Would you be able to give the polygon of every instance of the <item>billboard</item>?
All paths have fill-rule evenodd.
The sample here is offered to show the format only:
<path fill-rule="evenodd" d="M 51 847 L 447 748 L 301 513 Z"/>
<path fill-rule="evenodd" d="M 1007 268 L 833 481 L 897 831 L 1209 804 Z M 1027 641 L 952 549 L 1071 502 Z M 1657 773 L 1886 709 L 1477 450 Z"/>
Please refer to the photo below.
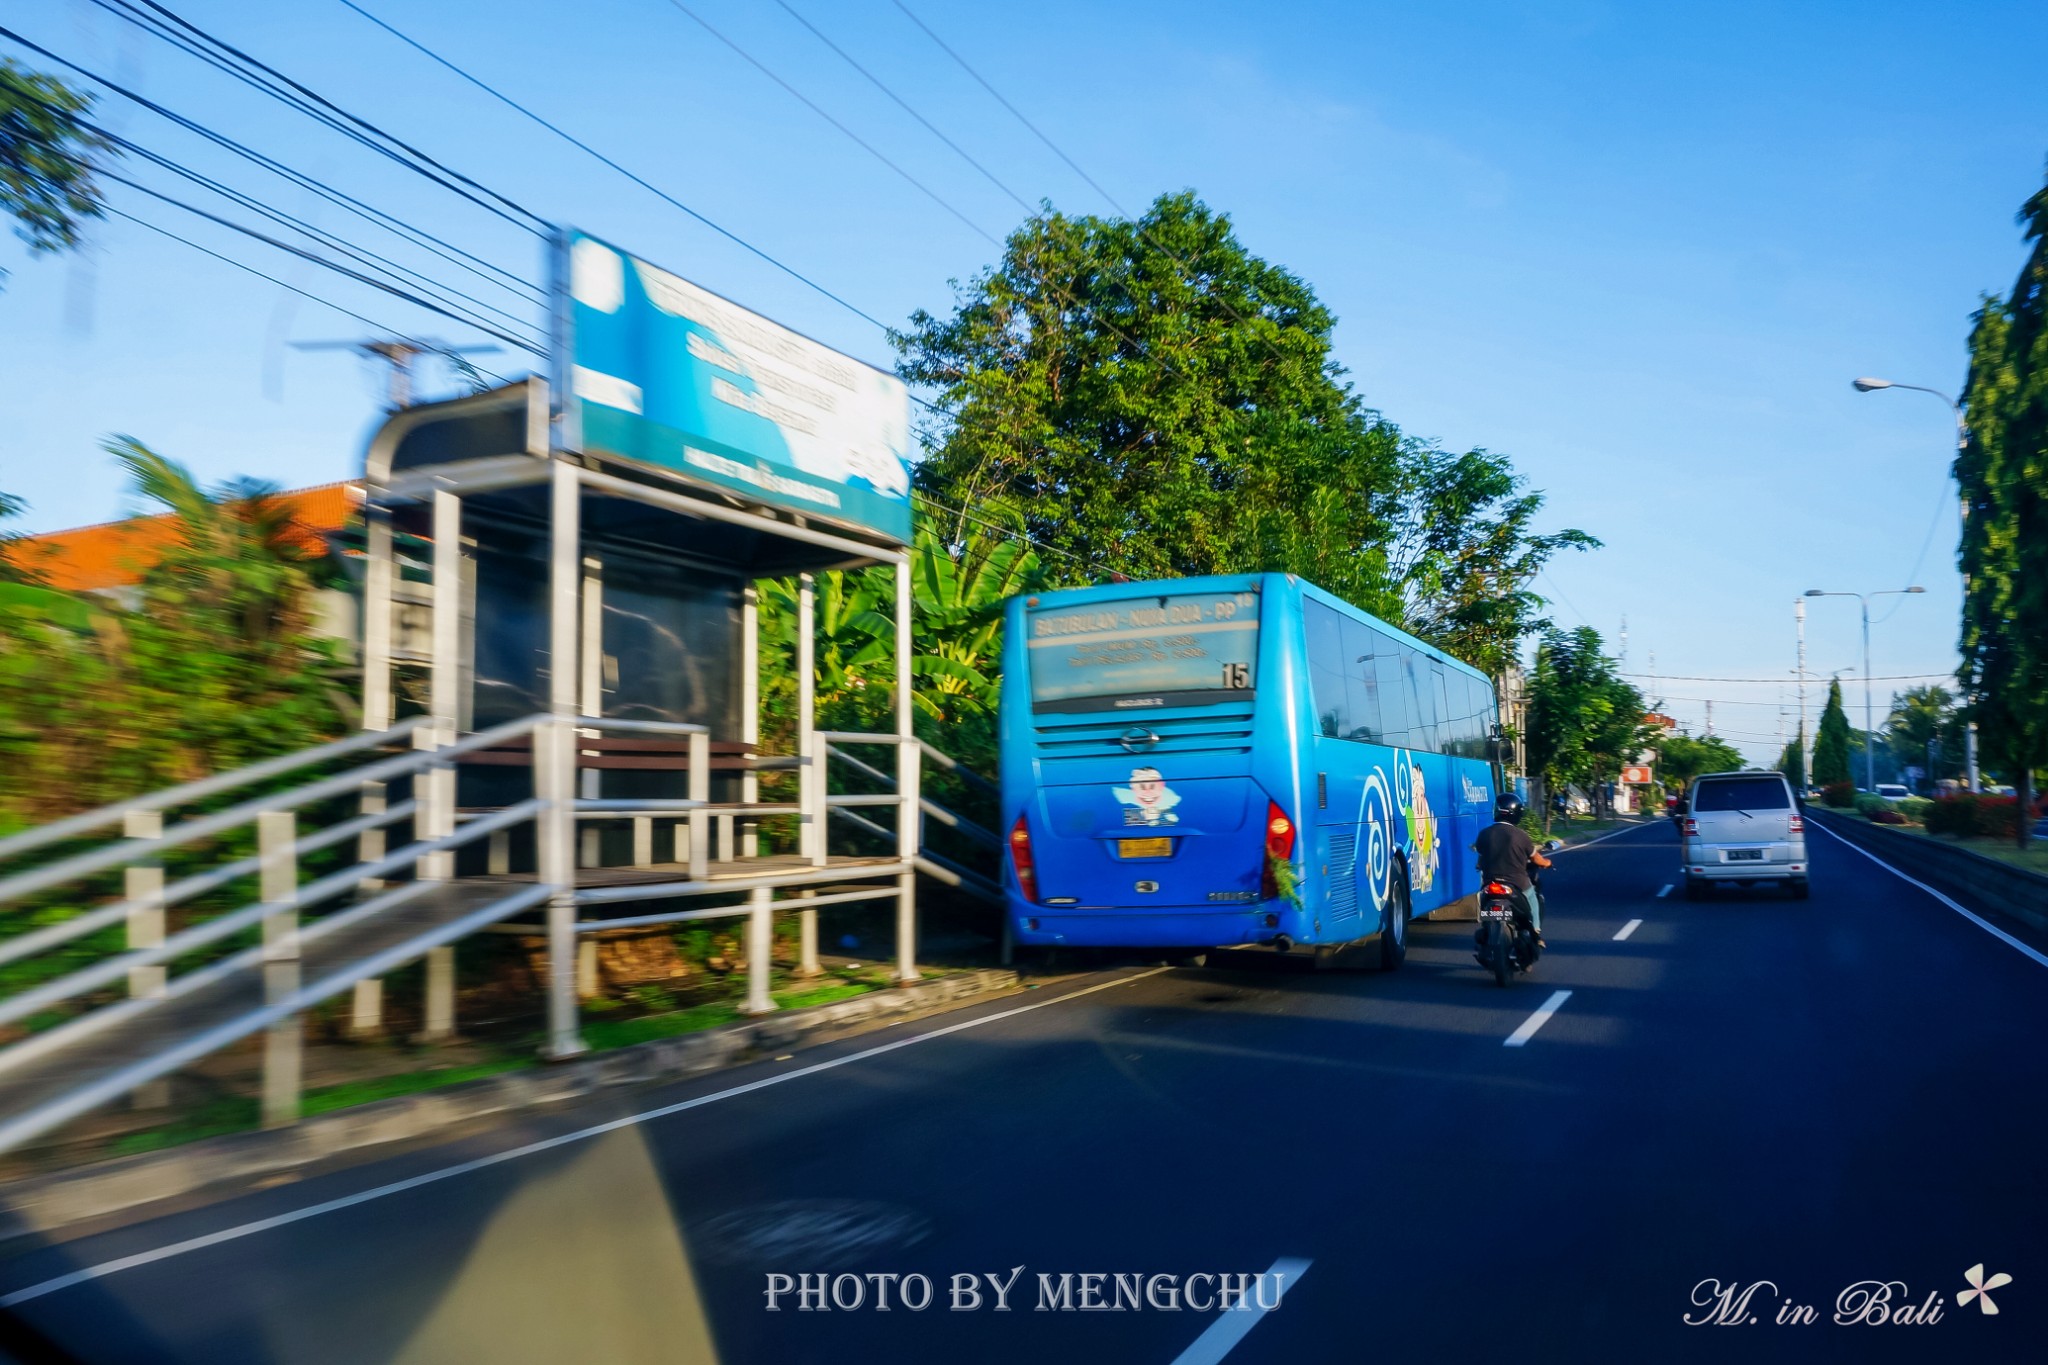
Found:
<path fill-rule="evenodd" d="M 579 232 L 568 234 L 568 390 L 582 449 L 655 465 L 757 502 L 881 534 L 900 544 L 911 539 L 909 394 L 896 377 L 817 343 L 679 277 Z"/>

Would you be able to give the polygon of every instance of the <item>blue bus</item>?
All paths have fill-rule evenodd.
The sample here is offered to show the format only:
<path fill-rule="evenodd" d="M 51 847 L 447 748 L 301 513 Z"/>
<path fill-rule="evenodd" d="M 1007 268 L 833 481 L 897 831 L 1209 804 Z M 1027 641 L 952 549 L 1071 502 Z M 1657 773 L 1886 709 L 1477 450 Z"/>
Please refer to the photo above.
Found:
<path fill-rule="evenodd" d="M 1377 939 L 1379 965 L 1392 970 L 1405 956 L 1406 922 L 1478 894 L 1471 844 L 1491 817 L 1499 776 L 1496 695 L 1485 675 L 1290 574 L 1257 574 L 1104 585 L 1014 599 L 1008 603 L 1001 705 L 1004 880 L 1016 943 L 1158 947 L 1191 953 L 1226 946 L 1348 945 Z"/>

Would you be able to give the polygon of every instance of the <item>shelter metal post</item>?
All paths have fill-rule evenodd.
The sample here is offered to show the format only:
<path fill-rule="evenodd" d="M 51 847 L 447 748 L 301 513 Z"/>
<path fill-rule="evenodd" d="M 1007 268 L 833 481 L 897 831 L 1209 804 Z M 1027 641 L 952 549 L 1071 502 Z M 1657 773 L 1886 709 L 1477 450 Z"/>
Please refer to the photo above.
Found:
<path fill-rule="evenodd" d="M 290 810 L 259 813 L 257 821 L 260 897 L 268 910 L 262 921 L 265 1000 L 275 1002 L 296 993 L 300 983 L 300 939 L 297 907 L 296 814 Z M 303 1016 L 294 1014 L 273 1023 L 266 1029 L 261 1111 L 263 1127 L 272 1128 L 293 1124 L 299 1118 L 302 1077 Z"/>
<path fill-rule="evenodd" d="M 576 992 L 575 762 L 578 673 L 578 601 L 580 557 L 580 490 L 577 467 L 559 458 L 551 468 L 550 565 L 550 721 L 535 741 L 535 783 L 544 802 L 536 824 L 540 878 L 552 889 L 548 908 L 549 1018 L 548 1056 L 559 1059 L 582 1053 Z"/>
<path fill-rule="evenodd" d="M 448 746 L 455 738 L 460 672 L 460 632 L 462 612 L 461 551 L 462 501 L 448 490 L 436 490 L 433 496 L 433 558 L 430 699 L 434 749 Z M 431 839 L 453 834 L 455 826 L 455 768 L 450 764 L 435 764 L 424 774 L 424 833 Z M 454 874 L 454 853 L 441 851 L 424 858 L 420 873 L 426 879 L 446 880 Z"/>
<path fill-rule="evenodd" d="M 903 869 L 899 875 L 896 980 L 906 983 L 921 979 L 916 967 L 916 861 L 921 849 L 920 765 L 922 752 L 915 735 L 911 673 L 912 651 L 912 600 L 911 567 L 907 558 L 895 564 L 895 629 L 896 713 L 898 744 L 898 853 Z"/>
<path fill-rule="evenodd" d="M 584 558 L 583 567 L 579 670 L 582 715 L 602 718 L 602 564 L 594 558 Z M 581 825 L 581 866 L 592 868 L 602 866 L 602 825 L 596 821 Z M 586 799 L 599 799 L 602 794 L 602 772 L 597 766 L 580 770 L 578 795 Z M 589 737 L 596 738 L 599 732 L 591 731 Z"/>
<path fill-rule="evenodd" d="M 753 766 L 760 735 L 759 698 L 759 626 L 760 618 L 758 585 L 751 583 L 743 591 L 741 641 L 741 739 L 746 757 L 740 783 L 740 800 L 749 805 L 759 801 L 759 777 Z M 739 850 L 740 857 L 752 859 L 759 855 L 758 820 L 748 817 L 742 823 Z"/>
<path fill-rule="evenodd" d="M 375 503 L 374 497 L 365 504 L 366 560 L 362 615 L 363 729 L 386 730 L 394 720 L 392 669 L 394 585 L 397 569 L 389 510 Z M 382 978 L 366 978 L 356 983 L 352 992 L 350 1034 L 356 1037 L 370 1037 L 382 1029 Z M 358 835 L 357 860 L 366 863 L 381 860 L 387 851 L 387 831 L 381 824 Z M 359 811 L 363 815 L 380 814 L 387 809 L 387 788 L 383 782 L 369 782 L 361 785 Z M 384 887 L 381 880 L 364 882 L 363 895 L 374 895 Z"/>
<path fill-rule="evenodd" d="M 824 748 L 816 733 L 815 625 L 816 609 L 815 578 L 804 573 L 798 577 L 797 632 L 797 666 L 798 700 L 797 737 L 799 762 L 799 854 L 818 867 L 826 863 Z M 815 911 L 804 911 L 806 917 L 814 917 Z"/>

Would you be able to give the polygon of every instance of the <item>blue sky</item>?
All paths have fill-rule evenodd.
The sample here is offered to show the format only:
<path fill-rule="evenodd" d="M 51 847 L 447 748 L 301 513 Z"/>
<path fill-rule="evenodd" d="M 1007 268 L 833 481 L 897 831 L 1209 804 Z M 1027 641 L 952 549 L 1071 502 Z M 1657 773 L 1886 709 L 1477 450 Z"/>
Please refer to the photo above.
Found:
<path fill-rule="evenodd" d="M 1902 587 L 1932 529 L 1915 596 L 1873 630 L 1873 671 L 1882 677 L 1951 668 L 1958 595 L 1948 413 L 1925 394 L 1852 392 L 1858 373 L 1956 390 L 1978 294 L 2008 288 L 2022 258 L 2013 212 L 2041 182 L 2048 141 L 2048 87 L 1998 55 L 2048 50 L 2048 6 L 2020 3 L 1790 5 L 1038 3 L 905 0 L 1127 208 L 1187 186 L 1230 214 L 1248 247 L 1307 278 L 1339 317 L 1335 349 L 1367 400 L 1412 433 L 1508 453 L 1548 499 L 1549 524 L 1586 528 L 1607 548 L 1560 563 L 1541 582 L 1561 623 L 1629 628 L 1628 668 L 1659 673 L 1670 711 L 1697 728 L 1712 697 L 1717 728 L 1759 759 L 1777 750 L 1780 684 L 1677 680 L 1782 677 L 1789 706 L 1793 600 L 1802 589 Z M 286 343 L 363 336 L 364 326 L 118 219 L 97 228 L 84 258 L 33 261 L 11 240 L 0 251 L 0 486 L 30 500 L 29 530 L 106 520 L 127 504 L 101 438 L 129 432 L 216 479 L 243 472 L 298 486 L 355 474 L 383 381 L 365 361 Z M 663 0 L 449 0 L 432 4 L 360 3 L 880 319 L 941 306 L 994 249 Z M 532 125 L 332 1 L 177 0 L 178 12 L 541 214 L 584 227 L 856 355 L 887 361 L 877 330 Z M 42 45 L 538 282 L 541 250 L 530 234 L 403 173 L 80 0 L 23 0 L 3 21 Z M 1023 196 L 1082 213 L 1110 207 L 885 0 L 789 1 Z M 1014 225 L 1016 206 L 768 0 L 687 0 L 694 10 L 992 234 Z M 393 327 L 461 340 L 475 335 L 114 185 L 113 204 Z M 374 240 L 346 215 L 110 95 L 100 111 L 114 131 L 326 228 Z M 1855 603 L 1812 603 L 1808 662 L 1821 673 L 1861 666 Z M 198 202 L 205 194 L 141 166 L 132 177 Z M 479 283 L 428 257 L 405 256 L 447 279 Z M 501 353 L 477 361 L 510 374 L 527 358 Z"/>

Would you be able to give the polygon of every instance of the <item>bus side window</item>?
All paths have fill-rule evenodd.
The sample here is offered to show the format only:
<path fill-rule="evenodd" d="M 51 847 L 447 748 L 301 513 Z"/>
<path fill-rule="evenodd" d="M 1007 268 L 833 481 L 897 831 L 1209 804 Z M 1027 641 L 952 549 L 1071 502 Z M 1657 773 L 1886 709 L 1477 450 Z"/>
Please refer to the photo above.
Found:
<path fill-rule="evenodd" d="M 1396 747 L 1414 747 L 1415 710 L 1404 664 L 1405 648 L 1392 638 L 1374 633 L 1374 668 L 1378 685 L 1381 742 Z"/>
<path fill-rule="evenodd" d="M 1313 697 L 1321 734 L 1328 737 L 1348 737 L 1352 726 L 1349 716 L 1347 696 L 1349 670 L 1346 666 L 1342 634 L 1345 623 L 1338 613 L 1319 603 L 1304 598 L 1304 624 Z"/>
<path fill-rule="evenodd" d="M 1379 687 L 1372 656 L 1384 643 L 1377 633 L 1362 623 L 1346 618 L 1343 622 L 1349 721 L 1344 737 L 1364 742 L 1378 742 L 1382 734 L 1383 721 Z"/>

